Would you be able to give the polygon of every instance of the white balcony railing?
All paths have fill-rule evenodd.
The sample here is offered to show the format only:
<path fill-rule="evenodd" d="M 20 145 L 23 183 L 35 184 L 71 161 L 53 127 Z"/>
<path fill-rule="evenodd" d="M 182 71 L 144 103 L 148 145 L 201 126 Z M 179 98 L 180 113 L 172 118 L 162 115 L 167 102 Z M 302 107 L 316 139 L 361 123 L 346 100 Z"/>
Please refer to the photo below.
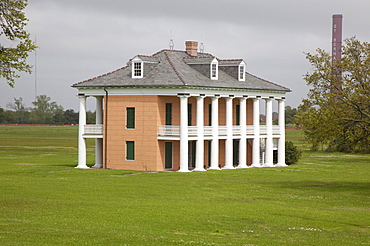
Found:
<path fill-rule="evenodd" d="M 101 124 L 89 124 L 84 126 L 84 134 L 87 135 L 102 135 L 103 133 L 103 125 Z"/>
<path fill-rule="evenodd" d="M 179 137 L 180 135 L 180 126 L 160 125 L 158 127 L 158 135 L 161 136 L 172 136 Z M 197 136 L 197 127 L 195 126 L 188 126 L 188 136 Z M 227 127 L 225 126 L 219 126 L 218 129 L 218 136 L 226 136 L 227 134 Z M 212 127 L 210 126 L 204 126 L 203 129 L 203 135 L 206 136 L 212 136 Z M 241 132 L 241 126 L 233 126 L 232 131 L 233 136 L 240 136 Z M 280 127 L 276 125 L 272 125 L 272 131 L 273 135 L 279 135 L 280 133 Z M 246 134 L 249 135 L 253 135 L 254 133 L 254 126 L 249 125 L 247 126 L 246 127 Z M 266 135 L 267 133 L 267 126 L 263 125 L 261 126 L 260 127 L 260 135 Z"/>

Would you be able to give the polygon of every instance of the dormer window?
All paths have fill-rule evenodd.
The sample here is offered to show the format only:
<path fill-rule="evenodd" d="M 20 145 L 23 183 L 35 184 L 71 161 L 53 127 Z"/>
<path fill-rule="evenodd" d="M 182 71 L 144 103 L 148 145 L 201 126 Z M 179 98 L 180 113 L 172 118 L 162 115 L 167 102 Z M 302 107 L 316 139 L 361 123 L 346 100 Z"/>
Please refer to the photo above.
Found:
<path fill-rule="evenodd" d="M 142 66 L 142 62 L 133 62 L 133 76 L 131 77 L 136 78 L 142 78 L 143 76 Z"/>
<path fill-rule="evenodd" d="M 245 64 L 243 61 L 239 66 L 238 76 L 238 80 L 241 81 L 245 81 L 245 71 L 246 73 L 245 68 Z"/>
<path fill-rule="evenodd" d="M 212 80 L 217 80 L 218 78 L 218 63 L 217 59 L 214 59 L 211 63 L 210 72 L 210 76 Z"/>
<path fill-rule="evenodd" d="M 142 75 L 142 68 L 141 64 L 142 66 L 141 62 L 135 62 L 134 65 L 134 77 L 141 77 Z"/>
<path fill-rule="evenodd" d="M 135 57 L 132 61 L 132 78 L 143 78 L 143 62 L 139 57 Z"/>

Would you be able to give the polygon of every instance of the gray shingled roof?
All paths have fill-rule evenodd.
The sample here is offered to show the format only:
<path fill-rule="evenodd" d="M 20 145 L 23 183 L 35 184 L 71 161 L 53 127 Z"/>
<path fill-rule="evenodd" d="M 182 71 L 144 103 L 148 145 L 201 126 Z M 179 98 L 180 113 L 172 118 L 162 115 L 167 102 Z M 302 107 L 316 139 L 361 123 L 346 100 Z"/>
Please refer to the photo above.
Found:
<path fill-rule="evenodd" d="M 220 69 L 218 75 L 218 80 L 213 80 L 197 71 L 185 62 L 192 59 L 185 51 L 163 50 L 151 56 L 138 56 L 142 58 L 146 57 L 145 60 L 156 61 L 160 62 L 145 77 L 140 79 L 131 77 L 131 65 L 124 67 L 112 72 L 90 79 L 77 83 L 71 86 L 76 88 L 83 87 L 155 87 L 164 86 L 197 87 L 220 88 L 249 89 L 267 90 L 290 91 L 290 89 L 273 83 L 257 77 L 246 72 L 246 81 L 240 81 L 232 77 Z M 208 60 L 215 57 L 208 54 L 199 54 L 200 58 L 205 58 L 199 60 Z M 231 61 L 236 61 L 240 63 L 243 60 L 228 60 Z"/>

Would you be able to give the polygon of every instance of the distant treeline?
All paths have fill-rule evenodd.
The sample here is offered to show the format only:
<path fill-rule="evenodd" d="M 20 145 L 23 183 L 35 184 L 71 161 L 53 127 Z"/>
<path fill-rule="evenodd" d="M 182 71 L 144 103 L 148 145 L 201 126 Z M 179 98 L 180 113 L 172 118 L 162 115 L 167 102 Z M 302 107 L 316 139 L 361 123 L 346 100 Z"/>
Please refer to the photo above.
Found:
<path fill-rule="evenodd" d="M 79 120 L 79 113 L 71 109 L 64 110 L 62 106 L 57 104 L 56 102 L 51 102 L 51 98 L 45 95 L 41 95 L 37 97 L 35 102 L 32 102 L 33 106 L 28 108 L 24 105 L 23 100 L 21 97 L 19 99 L 15 98 L 13 103 L 7 103 L 7 109 L 0 108 L 0 124 L 78 124 Z M 285 106 L 285 123 L 288 125 L 292 124 L 296 124 L 295 120 L 295 116 L 298 112 L 297 108 L 292 108 L 289 106 Z M 86 117 L 87 124 L 95 124 L 95 112 L 88 111 Z M 274 119 L 274 124 L 277 124 L 278 119 Z M 276 118 L 278 114 L 274 112 L 273 116 Z M 263 123 L 263 115 L 261 115 L 261 120 Z"/>
<path fill-rule="evenodd" d="M 6 104 L 7 109 L 0 108 L 0 123 L 3 124 L 78 124 L 79 118 L 79 114 L 72 109 L 64 110 L 62 106 L 57 104 L 56 102 L 51 102 L 51 98 L 45 95 L 41 95 L 36 98 L 36 101 L 32 102 L 33 107 L 26 107 L 24 103 L 22 98 L 14 98 L 14 102 Z M 95 112 L 87 111 L 87 123 L 91 124 L 95 122 Z"/>

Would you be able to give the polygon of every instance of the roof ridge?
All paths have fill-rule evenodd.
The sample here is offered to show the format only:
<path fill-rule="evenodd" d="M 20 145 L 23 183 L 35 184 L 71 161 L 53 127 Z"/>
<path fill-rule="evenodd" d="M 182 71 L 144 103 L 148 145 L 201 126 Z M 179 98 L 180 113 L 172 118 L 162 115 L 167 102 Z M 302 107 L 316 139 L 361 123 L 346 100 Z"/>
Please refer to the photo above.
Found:
<path fill-rule="evenodd" d="M 159 54 L 160 53 L 168 51 L 175 52 L 186 53 L 186 51 L 180 50 L 175 50 L 167 49 L 163 49 L 153 54 L 152 56 L 155 56 Z"/>
<path fill-rule="evenodd" d="M 202 56 L 204 57 L 200 56 L 189 56 L 182 58 L 185 59 L 191 59 L 206 58 L 214 58 L 218 59 L 218 58 L 212 55 L 209 55 L 212 57 Z"/>
<path fill-rule="evenodd" d="M 240 58 L 237 58 L 233 59 L 218 59 L 221 61 L 242 61 L 245 59 Z"/>
<path fill-rule="evenodd" d="M 184 85 L 188 85 L 186 83 L 180 75 L 176 68 L 172 62 L 168 54 L 167 55 L 167 51 L 164 51 L 164 55 L 165 54 L 167 60 L 169 61 L 170 65 L 180 80 Z"/>

